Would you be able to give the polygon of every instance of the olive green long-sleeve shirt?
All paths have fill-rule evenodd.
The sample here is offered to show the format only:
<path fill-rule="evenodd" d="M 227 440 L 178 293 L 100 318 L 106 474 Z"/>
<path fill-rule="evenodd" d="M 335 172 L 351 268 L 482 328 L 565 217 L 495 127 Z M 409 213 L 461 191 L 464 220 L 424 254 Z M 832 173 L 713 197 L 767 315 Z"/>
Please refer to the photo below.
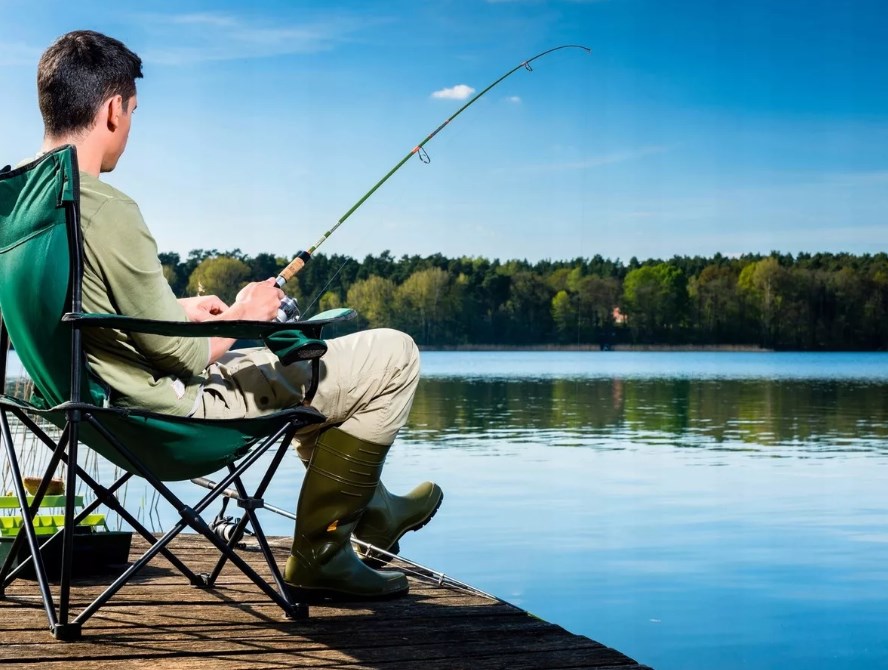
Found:
<path fill-rule="evenodd" d="M 86 312 L 113 313 L 148 319 L 186 321 L 187 317 L 163 275 L 155 241 L 146 226 L 136 203 L 124 194 L 89 174 L 80 172 L 80 200 L 84 255 L 83 288 L 83 307 Z M 116 406 L 145 409 L 157 412 L 185 416 L 194 411 L 209 357 L 209 341 L 205 338 L 187 338 L 139 334 L 107 329 L 84 329 L 84 335 L 88 361 L 92 369 L 111 389 L 111 402 Z"/>

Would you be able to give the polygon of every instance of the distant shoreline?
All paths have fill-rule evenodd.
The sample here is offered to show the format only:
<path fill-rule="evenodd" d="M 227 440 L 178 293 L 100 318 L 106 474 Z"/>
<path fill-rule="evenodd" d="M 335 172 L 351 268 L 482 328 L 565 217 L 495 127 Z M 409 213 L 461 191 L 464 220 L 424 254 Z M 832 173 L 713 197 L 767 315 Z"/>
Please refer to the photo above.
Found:
<path fill-rule="evenodd" d="M 561 351 L 570 352 L 577 351 L 604 352 L 650 351 L 655 352 L 749 352 L 766 353 L 774 350 L 751 345 L 668 345 L 661 344 L 639 345 L 624 344 L 612 345 L 609 350 L 604 350 L 598 345 L 587 344 L 581 345 L 531 345 L 525 346 L 503 345 L 448 345 L 434 346 L 420 345 L 419 350 L 424 351 L 461 352 L 507 352 L 530 351 L 553 352 Z"/>

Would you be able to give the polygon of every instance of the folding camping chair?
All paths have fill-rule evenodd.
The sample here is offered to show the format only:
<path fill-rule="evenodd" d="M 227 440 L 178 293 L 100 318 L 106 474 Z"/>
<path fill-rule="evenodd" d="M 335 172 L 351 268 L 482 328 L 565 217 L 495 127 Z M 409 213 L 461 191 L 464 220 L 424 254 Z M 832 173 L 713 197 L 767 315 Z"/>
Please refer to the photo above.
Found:
<path fill-rule="evenodd" d="M 155 556 L 160 553 L 195 586 L 210 588 L 227 560 L 237 567 L 291 618 L 307 617 L 308 607 L 291 599 L 257 518 L 264 493 L 298 429 L 324 420 L 324 416 L 307 406 L 317 387 L 320 357 L 327 350 L 320 331 L 327 323 L 354 317 L 353 310 L 332 310 L 310 320 L 292 323 L 238 321 L 197 323 L 152 321 L 108 314 L 84 314 L 81 301 L 82 247 L 79 217 L 79 181 L 75 147 L 65 146 L 21 167 L 0 173 L 0 376 L 4 381 L 0 403 L 0 431 L 23 521 L 13 546 L 0 569 L 0 595 L 26 568 L 33 571 L 52 634 L 59 640 L 77 640 L 83 624 Z M 82 330 L 88 328 L 106 328 L 173 336 L 266 339 L 286 364 L 294 360 L 310 360 L 314 375 L 306 396 L 306 405 L 249 420 L 200 420 L 111 407 L 105 387 L 89 368 L 83 348 Z M 77 526 L 102 504 L 113 510 L 151 545 L 148 550 L 78 614 L 71 611 L 72 556 Z M 237 554 L 236 538 L 224 542 L 200 515 L 230 486 L 234 488 L 273 578 L 269 584 Z M 116 495 L 134 474 L 142 478 L 179 513 L 180 521 L 158 539 L 122 506 Z M 18 418 L 52 452 L 34 496 L 26 495 L 10 428 L 10 417 Z M 201 535 L 219 551 L 219 563 L 210 575 L 198 575 L 171 551 L 170 541 L 187 527 Z M 67 464 L 63 521 L 59 530 L 43 543 L 35 530 L 35 517 L 59 463 Z M 105 487 L 77 464 L 79 445 L 84 444 L 124 470 L 123 476 Z M 9 341 L 35 386 L 30 401 L 6 395 L 6 366 Z M 163 482 L 204 477 L 222 470 L 215 487 L 192 506 L 185 505 Z M 61 567 L 56 603 L 42 552 L 61 542 Z M 247 493 L 241 476 L 267 452 L 271 461 L 252 495 Z M 75 514 L 75 495 L 78 479 L 94 493 L 96 499 Z M 57 440 L 51 438 L 37 423 L 41 417 L 63 430 Z"/>

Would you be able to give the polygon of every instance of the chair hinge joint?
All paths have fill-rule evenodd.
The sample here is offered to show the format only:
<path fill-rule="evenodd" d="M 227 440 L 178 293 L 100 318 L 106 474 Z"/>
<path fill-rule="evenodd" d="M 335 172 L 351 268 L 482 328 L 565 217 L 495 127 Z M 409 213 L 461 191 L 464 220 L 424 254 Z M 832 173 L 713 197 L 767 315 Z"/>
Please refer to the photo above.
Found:
<path fill-rule="evenodd" d="M 253 510 L 260 509 L 264 508 L 264 498 L 249 497 L 244 499 L 238 498 L 237 501 L 237 505 L 242 508 L 246 510 Z"/>

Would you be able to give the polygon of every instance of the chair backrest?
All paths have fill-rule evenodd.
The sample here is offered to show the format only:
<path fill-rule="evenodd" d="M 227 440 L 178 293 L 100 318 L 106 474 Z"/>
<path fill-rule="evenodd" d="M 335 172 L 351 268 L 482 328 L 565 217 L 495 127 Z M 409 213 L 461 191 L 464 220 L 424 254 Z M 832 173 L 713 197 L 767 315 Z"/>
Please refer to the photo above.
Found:
<path fill-rule="evenodd" d="M 35 161 L 0 175 L 0 314 L 21 363 L 30 376 L 39 395 L 51 406 L 70 399 L 72 362 L 71 326 L 61 321 L 61 316 L 72 309 L 72 296 L 79 294 L 80 264 L 80 245 L 70 238 L 71 231 L 79 236 L 79 182 L 75 147 L 66 146 L 45 154 Z M 89 380 L 84 376 L 80 390 L 84 400 L 89 400 Z"/>
<path fill-rule="evenodd" d="M 82 246 L 79 216 L 79 180 L 75 147 L 67 146 L 48 153 L 33 162 L 0 174 L 0 319 L 41 400 L 50 408 L 75 398 L 72 392 L 77 389 L 80 401 L 103 406 L 106 395 L 101 383 L 91 374 L 79 342 L 73 335 L 71 323 L 61 321 L 65 312 L 81 312 Z M 248 420 L 207 421 L 142 413 L 105 410 L 95 419 L 125 444 L 147 468 L 163 481 L 183 479 L 210 474 L 244 454 L 256 441 L 275 432 L 292 419 L 293 410 Z M 80 429 L 80 439 L 115 464 L 132 471 L 128 460 L 93 426 L 83 422 Z M 65 425 L 65 412 L 48 412 L 46 418 L 57 425 Z"/>

